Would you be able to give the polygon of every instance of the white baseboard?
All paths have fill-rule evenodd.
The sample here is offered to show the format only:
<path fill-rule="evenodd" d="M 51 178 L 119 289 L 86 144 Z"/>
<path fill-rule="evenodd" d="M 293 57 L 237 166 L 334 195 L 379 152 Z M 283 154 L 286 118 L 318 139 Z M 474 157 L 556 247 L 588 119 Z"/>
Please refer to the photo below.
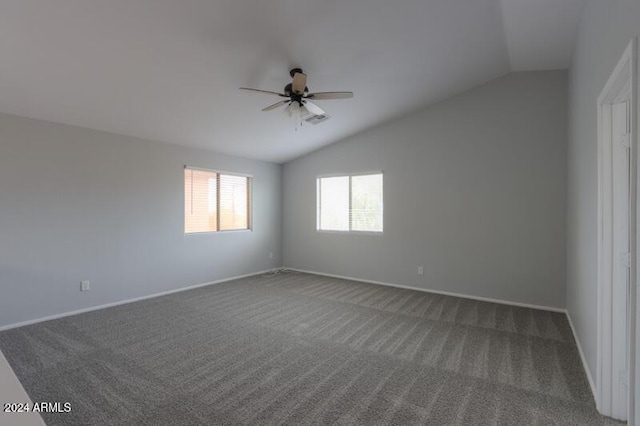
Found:
<path fill-rule="evenodd" d="M 93 311 L 140 301 L 148 299 L 162 296 L 216 284 L 243 278 L 264 274 L 280 268 L 272 268 L 274 269 L 265 270 L 243 275 L 231 277 L 209 282 L 197 284 L 185 287 L 152 294 L 100 305 L 43 317 L 31 320 L 0 326 L 0 331 L 16 328 L 37 323 L 61 318 L 69 316 Z"/>
<path fill-rule="evenodd" d="M 576 343 L 584 370 L 585 370 L 587 377 L 594 399 L 597 400 L 596 395 L 596 390 L 595 383 L 593 379 L 590 371 L 583 351 L 582 346 L 575 329 L 570 315 L 567 309 L 566 315 Z"/>
<path fill-rule="evenodd" d="M 338 275 L 287 267 L 283 267 L 287 270 L 342 279 L 379 285 L 419 291 L 429 293 L 451 296 L 474 300 L 483 301 L 507 305 L 522 307 L 549 311 L 562 313 L 566 313 L 565 308 L 560 308 L 516 302 L 500 299 L 496 299 L 450 292 L 403 285 L 378 281 Z"/>

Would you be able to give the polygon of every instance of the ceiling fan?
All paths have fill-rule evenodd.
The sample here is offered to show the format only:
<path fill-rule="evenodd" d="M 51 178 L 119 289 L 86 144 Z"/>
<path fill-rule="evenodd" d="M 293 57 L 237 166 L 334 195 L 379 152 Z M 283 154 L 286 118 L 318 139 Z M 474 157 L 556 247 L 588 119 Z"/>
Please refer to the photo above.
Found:
<path fill-rule="evenodd" d="M 293 81 L 285 86 L 282 93 L 243 87 L 239 89 L 250 91 L 274 95 L 287 99 L 285 99 L 270 105 L 262 109 L 262 111 L 270 111 L 282 106 L 286 105 L 285 111 L 290 117 L 299 112 L 301 118 L 311 114 L 315 116 L 321 116 L 325 115 L 324 110 L 310 100 L 348 99 L 353 97 L 353 92 L 321 92 L 309 93 L 309 89 L 306 85 L 307 77 L 300 68 L 295 68 L 289 71 Z"/>

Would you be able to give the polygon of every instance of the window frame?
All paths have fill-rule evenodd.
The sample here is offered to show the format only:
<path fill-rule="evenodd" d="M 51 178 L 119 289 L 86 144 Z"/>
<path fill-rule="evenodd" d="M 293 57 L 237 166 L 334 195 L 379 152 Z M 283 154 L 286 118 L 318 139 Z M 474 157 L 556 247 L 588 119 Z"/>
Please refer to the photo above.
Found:
<path fill-rule="evenodd" d="M 253 187 L 254 175 L 240 172 L 228 171 L 188 165 L 184 165 L 183 170 L 182 179 L 183 195 L 182 199 L 183 209 L 183 232 L 184 236 L 189 236 L 206 235 L 243 232 L 253 232 Z M 216 174 L 216 219 L 219 229 L 220 219 L 220 175 L 243 177 L 248 179 L 248 194 L 247 201 L 248 205 L 247 209 L 248 219 L 247 217 L 248 227 L 245 229 L 234 229 L 209 231 L 189 232 L 186 231 L 186 215 L 184 210 L 186 197 L 185 184 L 185 170 L 203 171 Z"/>
<path fill-rule="evenodd" d="M 381 170 L 377 170 L 373 171 L 369 171 L 346 173 L 335 173 L 321 174 L 316 176 L 316 232 L 322 233 L 337 234 L 343 235 L 348 234 L 382 236 L 384 232 L 384 177 L 384 172 Z M 383 206 L 382 213 L 382 231 L 358 230 L 352 230 L 351 216 L 352 200 L 352 177 L 363 176 L 367 176 L 370 175 L 382 175 L 382 181 Z M 329 178 L 334 178 L 337 177 L 349 177 L 349 183 L 348 191 L 349 195 L 349 230 L 328 230 L 320 228 L 321 215 L 320 214 L 321 200 L 320 179 Z"/>

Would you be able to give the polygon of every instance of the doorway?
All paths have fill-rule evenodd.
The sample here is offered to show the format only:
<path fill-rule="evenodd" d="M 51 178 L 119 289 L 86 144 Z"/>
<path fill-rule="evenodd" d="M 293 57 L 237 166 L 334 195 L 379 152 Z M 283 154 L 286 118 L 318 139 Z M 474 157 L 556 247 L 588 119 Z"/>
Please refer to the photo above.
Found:
<path fill-rule="evenodd" d="M 627 48 L 604 88 L 598 100 L 598 276 L 598 363 L 596 385 L 596 400 L 599 411 L 605 415 L 632 423 L 636 413 L 635 377 L 636 363 L 635 355 L 636 303 L 636 221 L 636 183 L 637 145 L 635 141 L 636 129 L 635 78 L 636 72 L 635 39 Z"/>

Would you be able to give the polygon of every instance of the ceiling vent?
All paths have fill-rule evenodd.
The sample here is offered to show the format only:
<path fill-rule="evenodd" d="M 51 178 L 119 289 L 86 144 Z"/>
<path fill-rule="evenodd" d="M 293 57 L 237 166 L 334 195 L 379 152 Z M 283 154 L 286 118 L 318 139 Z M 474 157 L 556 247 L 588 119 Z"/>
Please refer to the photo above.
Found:
<path fill-rule="evenodd" d="M 323 115 L 313 115 L 305 119 L 306 122 L 315 125 L 328 120 L 331 117 L 323 113 Z"/>

